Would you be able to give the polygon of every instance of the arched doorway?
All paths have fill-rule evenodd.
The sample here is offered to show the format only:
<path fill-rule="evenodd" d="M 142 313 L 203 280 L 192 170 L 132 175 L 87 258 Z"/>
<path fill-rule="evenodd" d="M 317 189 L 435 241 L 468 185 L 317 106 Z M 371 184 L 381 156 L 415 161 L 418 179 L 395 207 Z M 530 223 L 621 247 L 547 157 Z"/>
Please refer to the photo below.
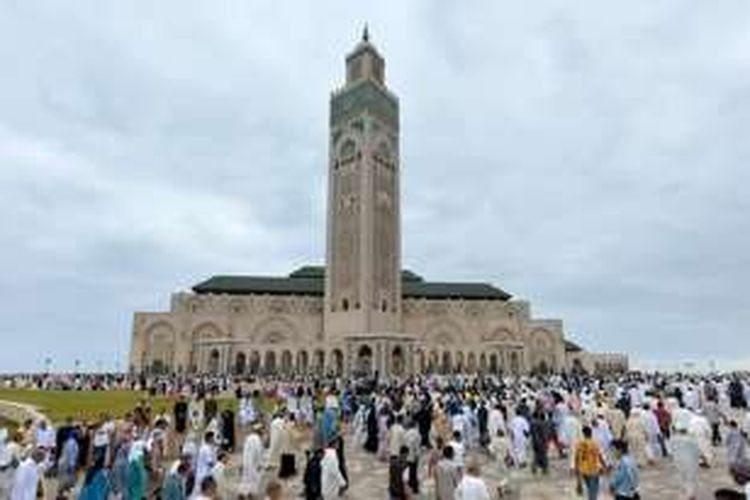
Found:
<path fill-rule="evenodd" d="M 152 363 L 150 372 L 153 374 L 159 375 L 166 374 L 167 372 L 166 364 L 160 359 L 155 359 Z"/>
<path fill-rule="evenodd" d="M 490 373 L 495 374 L 497 374 L 499 367 L 497 354 L 493 352 L 493 353 L 490 354 L 489 359 L 489 367 Z"/>
<path fill-rule="evenodd" d="M 285 375 L 291 375 L 293 368 L 293 358 L 291 352 L 288 350 L 284 350 L 281 355 L 281 372 Z"/>
<path fill-rule="evenodd" d="M 319 349 L 314 352 L 314 361 L 315 369 L 316 373 L 320 374 L 324 374 L 325 366 L 325 352 Z"/>
<path fill-rule="evenodd" d="M 511 352 L 510 357 L 510 369 L 513 374 L 516 375 L 520 374 L 520 366 L 519 357 L 518 353 L 514 351 L 515 352 Z"/>
<path fill-rule="evenodd" d="M 267 351 L 265 354 L 264 364 L 263 368 L 264 374 L 268 375 L 272 375 L 276 373 L 276 355 L 274 351 Z"/>
<path fill-rule="evenodd" d="M 207 370 L 210 373 L 215 374 L 219 372 L 220 353 L 218 349 L 213 349 L 210 351 Z"/>
<path fill-rule="evenodd" d="M 432 375 L 438 371 L 439 360 L 439 356 L 436 350 L 432 350 L 429 355 L 428 361 L 427 372 Z"/>
<path fill-rule="evenodd" d="M 344 369 L 344 359 L 343 352 L 339 349 L 334 349 L 332 352 L 332 360 L 334 373 L 337 377 L 343 375 Z"/>
<path fill-rule="evenodd" d="M 297 353 L 297 372 L 301 374 L 307 373 L 308 369 L 308 355 L 307 351 L 302 350 Z"/>
<path fill-rule="evenodd" d="M 479 358 L 479 372 L 484 375 L 487 371 L 487 359 L 486 354 L 482 353 Z"/>
<path fill-rule="evenodd" d="M 238 375 L 245 373 L 246 369 L 247 360 L 244 352 L 238 352 L 235 359 L 234 373 Z"/>
<path fill-rule="evenodd" d="M 535 373 L 539 375 L 546 375 L 550 374 L 551 371 L 546 361 L 542 360 L 537 365 L 535 369 Z"/>
<path fill-rule="evenodd" d="M 372 349 L 367 345 L 362 345 L 359 349 L 357 353 L 356 370 L 358 374 L 364 376 L 368 376 L 372 374 Z"/>
<path fill-rule="evenodd" d="M 451 353 L 447 351 L 443 352 L 441 368 L 441 374 L 451 374 L 452 368 Z"/>
<path fill-rule="evenodd" d="M 260 354 L 256 351 L 252 351 L 249 358 L 249 373 L 252 375 L 256 375 L 260 374 L 260 369 L 261 363 Z"/>
<path fill-rule="evenodd" d="M 464 362 L 464 353 L 459 351 L 456 355 L 456 360 L 455 369 L 456 373 L 463 373 L 465 369 Z"/>
<path fill-rule="evenodd" d="M 404 371 L 404 355 L 403 350 L 401 346 L 397 346 L 392 349 L 391 355 L 391 371 L 393 375 L 398 376 L 403 375 Z"/>
<path fill-rule="evenodd" d="M 468 354 L 467 366 L 469 374 L 470 373 L 476 373 L 477 367 L 476 359 L 476 355 L 472 352 Z"/>
<path fill-rule="evenodd" d="M 426 363 L 425 354 L 423 350 L 418 348 L 417 353 L 417 365 L 419 370 L 419 374 L 424 374 L 426 371 Z"/>

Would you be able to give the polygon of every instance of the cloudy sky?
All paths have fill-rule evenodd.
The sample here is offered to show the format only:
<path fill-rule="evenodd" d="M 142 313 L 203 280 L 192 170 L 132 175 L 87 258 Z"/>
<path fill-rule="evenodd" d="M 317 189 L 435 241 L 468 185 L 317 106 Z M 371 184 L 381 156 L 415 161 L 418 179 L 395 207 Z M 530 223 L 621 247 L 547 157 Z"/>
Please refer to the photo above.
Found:
<path fill-rule="evenodd" d="M 217 273 L 279 274 L 305 263 L 321 263 L 324 255 L 324 203 L 328 96 L 343 81 L 343 57 L 356 43 L 364 21 L 369 21 L 372 38 L 386 58 L 388 83 L 401 99 L 405 265 L 435 280 L 488 280 L 532 302 L 536 316 L 563 317 L 569 336 L 593 350 L 627 351 L 637 360 L 749 358 L 750 185 L 750 2 L 737 1 L 536 2 L 533 8 L 517 2 L 362 2 L 107 2 L 5 1 L 0 4 L 0 267 L 1 371 L 40 369 L 49 355 L 55 369 L 71 369 L 76 358 L 87 368 L 125 366 L 133 311 L 164 311 L 171 293 Z"/>

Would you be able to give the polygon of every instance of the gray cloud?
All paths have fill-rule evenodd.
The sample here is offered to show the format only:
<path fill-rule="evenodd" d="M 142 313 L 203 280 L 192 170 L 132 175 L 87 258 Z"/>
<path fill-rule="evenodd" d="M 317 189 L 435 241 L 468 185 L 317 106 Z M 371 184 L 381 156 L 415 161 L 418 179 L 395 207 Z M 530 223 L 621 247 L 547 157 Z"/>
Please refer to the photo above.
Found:
<path fill-rule="evenodd" d="M 487 1 L 472 7 L 442 2 L 384 2 L 370 8 L 343 2 L 286 5 L 238 2 L 187 6 L 182 2 L 138 3 L 127 7 L 85 1 L 72 10 L 51 2 L 8 2 L 0 8 L 0 196 L 4 201 L 0 237 L 0 333 L 14 345 L 0 353 L 0 370 L 37 369 L 45 356 L 53 356 L 58 368 L 72 368 L 74 359 L 110 366 L 127 351 L 132 311 L 166 308 L 169 293 L 221 272 L 282 273 L 302 263 L 323 261 L 327 94 L 343 80 L 343 56 L 353 46 L 363 21 L 369 20 L 374 41 L 387 58 L 389 84 L 401 98 L 405 264 L 434 279 L 488 279 L 532 302 L 538 315 L 563 317 L 572 336 L 594 349 L 627 350 L 638 359 L 737 358 L 750 349 L 744 287 L 750 279 L 747 182 L 750 145 L 744 136 L 750 113 L 749 5 L 739 1 L 714 4 L 668 1 L 622 4 L 542 2 L 533 9 Z"/>

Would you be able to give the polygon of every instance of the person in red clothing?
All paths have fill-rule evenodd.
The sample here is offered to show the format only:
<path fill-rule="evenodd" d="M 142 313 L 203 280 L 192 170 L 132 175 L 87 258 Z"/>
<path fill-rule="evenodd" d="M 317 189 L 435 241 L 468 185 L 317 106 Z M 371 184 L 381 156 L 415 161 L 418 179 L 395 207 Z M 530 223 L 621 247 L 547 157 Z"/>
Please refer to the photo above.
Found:
<path fill-rule="evenodd" d="M 667 442 L 670 437 L 670 434 L 672 419 L 670 412 L 665 407 L 663 400 L 660 399 L 654 412 L 661 431 L 659 438 L 663 456 L 666 458 L 669 454 L 668 451 Z"/>

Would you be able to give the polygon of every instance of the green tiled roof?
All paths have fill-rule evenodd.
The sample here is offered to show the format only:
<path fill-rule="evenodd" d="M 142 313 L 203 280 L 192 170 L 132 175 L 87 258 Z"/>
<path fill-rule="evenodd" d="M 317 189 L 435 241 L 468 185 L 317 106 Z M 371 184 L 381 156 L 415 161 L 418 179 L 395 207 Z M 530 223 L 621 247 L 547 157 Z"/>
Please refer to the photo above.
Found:
<path fill-rule="evenodd" d="M 305 266 L 294 271 L 287 277 L 274 277 L 231 275 L 222 275 L 214 276 L 194 286 L 193 291 L 200 294 L 234 294 L 238 295 L 255 294 L 302 295 L 322 296 L 324 293 L 325 269 L 320 266 Z M 402 293 L 405 298 L 417 298 L 487 300 L 509 300 L 511 295 L 498 288 L 486 283 L 453 283 L 427 282 L 420 276 L 408 270 L 402 270 Z"/>
<path fill-rule="evenodd" d="M 577 344 L 567 339 L 565 339 L 565 348 L 566 352 L 582 352 L 583 348 Z"/>

